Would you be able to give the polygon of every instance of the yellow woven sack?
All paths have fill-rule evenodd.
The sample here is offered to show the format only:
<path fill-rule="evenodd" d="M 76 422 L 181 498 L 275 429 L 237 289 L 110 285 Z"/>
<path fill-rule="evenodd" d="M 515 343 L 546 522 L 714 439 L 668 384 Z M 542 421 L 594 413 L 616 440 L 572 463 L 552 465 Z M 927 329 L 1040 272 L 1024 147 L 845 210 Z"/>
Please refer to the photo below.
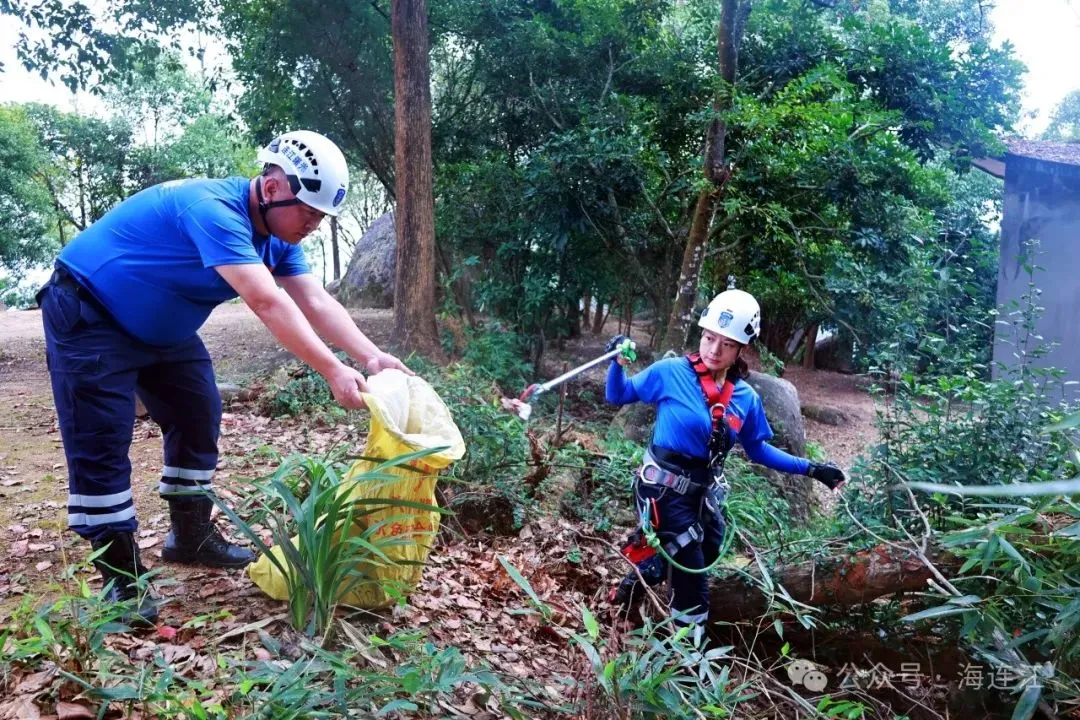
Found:
<path fill-rule="evenodd" d="M 374 468 L 381 463 L 364 460 L 355 462 L 343 479 L 342 488 L 354 497 L 403 499 L 435 507 L 435 487 L 439 471 L 465 454 L 464 441 L 448 409 L 434 389 L 424 379 L 389 369 L 367 379 L 369 391 L 363 395 L 371 416 L 370 431 L 362 455 L 387 460 L 408 453 L 439 447 L 447 449 L 426 456 L 410 465 L 387 468 L 380 472 L 401 478 L 397 480 L 353 481 L 357 476 Z M 439 526 L 439 513 L 403 506 L 389 505 L 359 518 L 352 533 L 359 533 L 387 518 L 395 518 L 375 531 L 375 539 L 393 537 L 399 540 L 382 549 L 394 561 L 425 563 Z M 393 598 L 383 590 L 383 584 L 404 591 L 414 589 L 424 568 L 420 564 L 358 567 L 379 582 L 364 583 L 340 599 L 344 604 L 373 609 L 392 605 Z M 281 601 L 288 598 L 286 581 L 270 558 L 263 556 L 247 567 L 249 576 L 270 597 Z M 285 565 L 280 547 L 270 550 Z"/>

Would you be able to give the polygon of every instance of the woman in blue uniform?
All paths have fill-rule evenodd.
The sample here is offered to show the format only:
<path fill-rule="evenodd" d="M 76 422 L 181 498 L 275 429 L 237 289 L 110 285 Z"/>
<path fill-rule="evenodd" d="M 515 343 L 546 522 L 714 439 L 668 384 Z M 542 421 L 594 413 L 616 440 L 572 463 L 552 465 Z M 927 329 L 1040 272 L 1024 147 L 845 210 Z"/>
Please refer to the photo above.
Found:
<path fill-rule="evenodd" d="M 656 405 L 657 416 L 653 434 L 634 485 L 635 500 L 643 523 L 648 523 L 677 567 L 655 556 L 647 560 L 651 570 L 642 573 L 648 582 L 660 582 L 666 574 L 672 594 L 671 609 L 677 624 L 705 625 L 709 604 L 706 572 L 698 572 L 712 565 L 719 555 L 724 537 L 722 476 L 724 459 L 737 440 L 751 461 L 782 472 L 808 475 L 834 490 L 846 482 L 842 470 L 831 464 L 819 464 L 791 455 L 769 444 L 773 436 L 757 393 L 745 380 L 749 371 L 740 353 L 760 332 L 760 306 L 750 293 L 729 289 L 716 296 L 698 319 L 702 332 L 698 353 L 659 361 L 631 378 L 624 369 L 630 362 L 620 355 L 608 370 L 606 401 L 620 405 L 641 401 Z M 615 598 L 629 602 L 638 573 L 631 573 L 620 587 Z M 612 349 L 626 340 L 620 336 L 608 343 Z"/>

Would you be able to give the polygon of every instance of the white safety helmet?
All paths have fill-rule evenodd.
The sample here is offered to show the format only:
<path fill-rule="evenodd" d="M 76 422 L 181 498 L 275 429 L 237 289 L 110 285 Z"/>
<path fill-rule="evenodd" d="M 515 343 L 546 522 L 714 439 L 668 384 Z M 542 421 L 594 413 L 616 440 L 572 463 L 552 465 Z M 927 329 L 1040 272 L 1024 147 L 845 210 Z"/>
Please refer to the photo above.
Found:
<path fill-rule="evenodd" d="M 336 216 L 340 214 L 348 190 L 349 176 L 348 167 L 343 153 L 331 140 L 316 132 L 300 130 L 285 133 L 277 137 L 257 154 L 257 161 L 281 168 L 287 176 L 290 186 L 297 200 L 328 215 Z M 260 199 L 260 210 L 296 203 L 290 201 L 264 203 Z"/>
<path fill-rule="evenodd" d="M 757 337 L 760 331 L 760 306 L 752 295 L 742 290 L 732 289 L 718 294 L 701 314 L 698 324 L 701 327 L 744 344 L 748 344 Z"/>

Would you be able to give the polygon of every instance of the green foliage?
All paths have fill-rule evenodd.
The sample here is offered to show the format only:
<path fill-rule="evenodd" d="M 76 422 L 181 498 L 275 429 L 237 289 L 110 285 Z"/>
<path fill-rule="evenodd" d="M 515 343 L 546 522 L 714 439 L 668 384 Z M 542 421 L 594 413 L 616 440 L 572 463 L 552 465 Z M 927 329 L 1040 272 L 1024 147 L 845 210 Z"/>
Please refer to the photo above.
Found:
<path fill-rule="evenodd" d="M 610 432 L 599 440 L 599 453 L 593 453 L 576 444 L 569 444 L 560 449 L 556 456 L 559 467 L 573 470 L 577 476 L 574 489 L 565 494 L 562 500 L 562 510 L 568 516 L 586 522 L 598 532 L 609 532 L 618 524 L 624 524 L 629 519 L 633 523 L 632 500 L 632 483 L 642 458 L 643 447 L 624 438 L 619 432 Z"/>
<path fill-rule="evenodd" d="M 329 386 L 323 377 L 306 366 L 302 374 L 289 380 L 275 392 L 269 401 L 269 411 L 272 416 L 294 416 L 310 413 L 345 413 L 336 403 Z"/>
<path fill-rule="evenodd" d="M 339 142 L 347 157 L 365 164 L 389 192 L 393 192 L 393 72 L 390 24 L 378 6 L 339 0 L 323 2 L 252 2 L 228 0 L 217 4 L 218 12 L 205 15 L 205 20 L 216 24 L 232 58 L 232 67 L 243 90 L 236 107 L 257 140 L 261 142 L 286 129 L 303 128 L 320 131 Z M 328 36 L 325 28 L 335 28 Z"/>
<path fill-rule="evenodd" d="M 1000 378 L 982 380 L 979 366 L 971 362 L 963 374 L 924 379 L 909 371 L 901 375 L 891 402 L 879 412 L 879 428 L 882 441 L 871 458 L 871 473 L 883 481 L 928 482 L 950 485 L 1029 483 L 1055 479 L 1075 468 L 1068 437 L 1060 431 L 1047 433 L 1042 430 L 1070 409 L 1059 370 L 1035 368 L 1031 363 L 1047 351 L 1036 331 L 1039 291 L 1031 280 L 1021 303 L 1013 303 L 1001 325 L 1012 327 L 1012 339 L 1003 329 L 998 341 L 1014 343 L 1018 364 L 1000 370 Z M 947 507 L 964 512 L 964 501 L 953 498 L 933 502 L 935 518 Z M 897 496 L 886 493 L 879 495 L 883 502 L 894 503 Z M 1037 268 L 1030 263 L 1025 267 L 1032 278 Z"/>
<path fill-rule="evenodd" d="M 325 634 L 330 629 L 339 600 L 364 584 L 381 582 L 372 573 L 397 562 L 386 555 L 386 550 L 394 545 L 415 543 L 418 539 L 408 536 L 380 537 L 379 530 L 408 516 L 393 515 L 368 523 L 364 530 L 358 531 L 353 523 L 389 505 L 442 513 L 438 508 L 413 501 L 367 497 L 350 491 L 361 485 L 400 481 L 399 477 L 383 472 L 388 468 L 405 465 L 435 451 L 424 451 L 396 457 L 355 476 L 346 484 L 342 479 L 344 468 L 324 459 L 295 456 L 286 459 L 276 471 L 258 485 L 264 512 L 276 546 L 282 550 L 282 558 L 270 552 L 258 533 L 225 504 L 215 497 L 217 504 L 247 538 L 270 559 L 287 583 L 289 615 L 292 626 L 309 634 Z M 307 496 L 299 500 L 291 488 L 299 486 L 307 487 Z"/>
<path fill-rule="evenodd" d="M 1061 100 L 1052 113 L 1051 120 L 1043 134 L 1044 139 L 1057 141 L 1072 142 L 1080 141 L 1080 91 L 1072 91 Z"/>
<path fill-rule="evenodd" d="M 27 267 L 43 263 L 55 252 L 58 240 L 50 234 L 57 221 L 46 185 L 38 180 L 51 177 L 54 173 L 49 158 L 38 137 L 31 117 L 24 107 L 16 105 L 0 105 L 0 270 L 17 275 Z"/>
<path fill-rule="evenodd" d="M 718 91 L 731 96 L 730 111 L 724 113 L 727 152 L 733 168 L 711 229 L 703 279 L 707 290 L 724 287 L 730 275 L 763 300 L 764 344 L 783 361 L 790 338 L 814 324 L 850 334 L 867 363 L 880 364 L 894 342 L 912 343 L 925 332 L 975 346 L 987 336 L 996 246 L 983 226 L 999 187 L 965 179 L 969 158 L 998 151 L 993 134 L 1007 131 L 1017 112 L 1020 68 L 1008 47 L 989 47 L 990 28 L 976 0 L 861 2 L 841 0 L 831 12 L 800 0 L 755 2 L 740 57 L 740 76 L 734 88 L 720 87 L 715 42 L 719 4 L 702 0 L 675 4 L 652 0 L 525 4 L 512 0 L 441 0 L 430 4 L 436 219 L 443 265 L 458 278 L 455 301 L 498 320 L 523 337 L 534 363 L 550 343 L 581 332 L 579 304 L 586 298 L 623 309 L 644 309 L 660 324 L 668 315 L 700 179 L 701 145 Z M 107 1 L 95 16 L 86 8 L 38 8 L 12 1 L 3 8 L 26 23 L 49 28 L 55 41 L 23 44 L 23 60 L 74 82 L 103 77 L 134 128 L 180 116 L 191 118 L 173 153 L 144 142 L 130 151 L 135 184 L 196 173 L 223 174 L 251 159 L 230 121 L 200 105 L 216 78 L 194 83 L 177 71 L 176 54 L 194 27 L 224 37 L 243 93 L 236 108 L 257 141 L 290 126 L 325 131 L 390 192 L 394 188 L 391 26 L 379 4 L 284 2 L 200 2 L 166 10 L 160 3 Z M 168 35 L 167 48 L 151 41 L 154 30 Z"/>
<path fill-rule="evenodd" d="M 727 661 L 733 646 L 711 647 L 685 627 L 676 629 L 670 619 L 656 626 L 650 622 L 611 645 L 600 636 L 599 626 L 588 609 L 582 607 L 587 635 L 575 634 L 572 641 L 585 655 L 592 673 L 585 682 L 589 706 L 596 712 L 606 712 L 616 717 L 639 718 L 666 718 L 683 716 L 686 707 L 695 707 L 702 717 L 720 718 L 733 716 L 738 705 L 755 696 L 750 682 L 741 682 L 731 676 L 731 664 Z"/>
<path fill-rule="evenodd" d="M 43 181 L 65 224 L 58 231 L 63 245 L 78 231 L 83 230 L 102 216 L 115 204 L 126 197 L 132 190 L 127 177 L 130 155 L 133 150 L 133 131 L 130 125 L 121 119 L 102 120 L 72 112 L 64 112 L 50 105 L 28 104 L 25 109 L 34 123 L 40 142 L 47 152 L 52 172 Z"/>
<path fill-rule="evenodd" d="M 784 372 L 785 365 L 784 361 L 774 354 L 766 347 L 763 345 L 758 348 L 758 352 L 762 371 L 769 375 L 776 377 L 782 377 Z"/>
<path fill-rule="evenodd" d="M 1032 706 L 1040 692 L 1052 691 L 1060 698 L 1080 698 L 1080 686 L 1074 681 L 1080 668 L 1080 582 L 1074 571 L 1080 561 L 1080 508 L 1067 496 L 1039 491 L 1039 485 L 1077 475 L 1077 443 L 1068 422 L 1049 427 L 1073 409 L 1064 401 L 1059 371 L 1038 369 L 1029 364 L 1042 353 L 1034 331 L 1038 293 L 1032 284 L 1022 306 L 1007 315 L 1017 331 L 1019 365 L 1002 369 L 1000 378 L 986 382 L 971 372 L 923 381 L 907 373 L 895 387 L 895 395 L 879 418 L 881 441 L 865 469 L 864 477 L 875 492 L 854 505 L 862 522 L 893 538 L 905 533 L 932 537 L 963 563 L 947 585 L 934 584 L 943 602 L 906 618 L 909 623 L 933 623 L 936 634 L 962 639 L 979 657 L 1011 673 L 1015 689 L 1025 692 L 1017 708 Z M 909 495 L 897 483 L 930 482 L 957 492 Z M 1011 497 L 998 502 L 968 495 L 967 486 L 983 495 L 985 486 L 998 486 Z"/>
<path fill-rule="evenodd" d="M 866 706 L 861 703 L 848 700 L 838 700 L 826 695 L 820 700 L 816 706 L 817 711 L 826 717 L 831 718 L 844 718 L 848 720 L 858 720 L 865 717 L 868 709 Z"/>
<path fill-rule="evenodd" d="M 120 629 L 117 622 L 125 607 L 104 602 L 100 594 L 91 593 L 80 580 L 74 595 L 63 591 L 58 599 L 40 603 L 28 597 L 0 631 L 0 644 L 6 649 L 0 662 L 0 692 L 9 691 L 8 680 L 36 670 L 54 677 L 37 695 L 42 701 L 69 697 L 73 685 L 83 700 L 101 704 L 100 709 L 163 718 L 217 720 L 234 719 L 345 717 L 363 708 L 374 716 L 405 712 L 437 713 L 464 689 L 487 694 L 508 718 L 527 718 L 523 709 L 538 705 L 521 682 L 481 667 L 472 668 L 457 648 L 436 646 L 416 631 L 366 635 L 348 622 L 342 622 L 341 642 L 331 647 L 289 636 L 279 639 L 260 629 L 257 643 L 269 656 L 268 660 L 250 661 L 250 647 L 220 647 L 210 635 L 206 653 L 215 661 L 216 673 L 204 679 L 192 678 L 190 671 L 169 662 L 158 647 L 148 659 L 135 659 L 104 642 L 105 634 Z M 382 654 L 395 659 L 393 663 L 371 661 Z M 66 569 L 65 577 L 71 581 L 75 568 Z M 61 683 L 68 686 L 61 696 Z"/>
<path fill-rule="evenodd" d="M 491 373 L 465 362 L 455 363 L 444 368 L 417 356 L 407 360 L 410 367 L 429 382 L 448 406 L 461 432 L 468 451 L 463 459 L 453 464 L 443 479 L 450 489 L 449 507 L 461 514 L 466 507 L 476 510 L 464 514 L 476 519 L 482 527 L 507 531 L 514 526 L 520 528 L 526 516 L 535 511 L 538 504 L 528 480 L 530 457 L 524 423 L 514 414 L 502 408 L 500 402 L 502 395 Z"/>
<path fill-rule="evenodd" d="M 694 707 L 705 717 L 729 717 L 739 703 L 751 698 L 750 683 L 739 683 L 730 677 L 731 665 L 722 663 L 729 655 L 733 646 L 709 647 L 702 633 L 693 633 L 689 627 L 676 627 L 670 618 L 656 626 L 647 619 L 644 626 L 610 644 L 602 637 L 600 624 L 589 608 L 582 606 L 582 619 L 586 634 L 574 633 L 571 643 L 583 652 L 589 671 L 581 687 L 584 705 L 593 713 L 633 719 L 680 717 L 687 707 Z M 552 617 L 553 609 L 541 600 L 527 579 L 500 555 L 499 561 L 512 580 L 524 591 L 530 603 L 546 621 Z"/>
<path fill-rule="evenodd" d="M 525 359 L 525 348 L 521 337 L 498 323 L 490 323 L 485 325 L 465 328 L 461 347 L 445 348 L 461 357 L 461 361 L 486 374 L 505 393 L 512 396 L 518 396 L 528 384 L 526 380 L 531 370 Z"/>

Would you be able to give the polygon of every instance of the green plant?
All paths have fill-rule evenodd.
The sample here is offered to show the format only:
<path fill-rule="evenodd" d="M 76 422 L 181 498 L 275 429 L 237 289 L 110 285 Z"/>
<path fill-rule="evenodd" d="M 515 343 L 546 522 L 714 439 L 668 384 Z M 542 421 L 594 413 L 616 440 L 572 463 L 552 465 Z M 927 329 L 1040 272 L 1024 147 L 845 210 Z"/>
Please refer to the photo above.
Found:
<path fill-rule="evenodd" d="M 124 607 L 104 602 L 98 593 L 62 596 L 39 606 L 29 597 L 16 609 L 0 636 L 5 651 L 0 661 L 0 694 L 10 689 L 6 684 L 15 670 L 56 673 L 53 682 L 38 693 L 42 702 L 70 697 L 72 690 L 83 700 L 98 704 L 99 716 L 110 712 L 180 720 L 250 720 L 348 717 L 360 712 L 365 716 L 391 716 L 395 713 L 437 713 L 464 688 L 484 694 L 505 716 L 524 720 L 525 709 L 541 707 L 526 684 L 483 667 L 472 668 L 455 647 L 438 648 L 418 631 L 398 632 L 385 637 L 364 634 L 344 620 L 335 647 L 321 646 L 302 636 L 279 640 L 260 629 L 257 634 L 270 659 L 247 661 L 243 649 L 219 648 L 209 652 L 215 664 L 208 677 L 191 677 L 189 669 L 170 663 L 157 645 L 148 659 L 136 660 L 102 640 Z"/>
<path fill-rule="evenodd" d="M 369 471 L 356 475 L 347 483 L 342 481 L 340 468 L 331 460 L 301 456 L 288 457 L 275 472 L 259 485 L 262 495 L 261 499 L 276 547 L 281 548 L 281 557 L 270 551 L 257 532 L 216 496 L 215 501 L 242 533 L 266 555 L 286 580 L 290 623 L 309 634 L 325 634 L 330 628 L 340 599 L 364 583 L 379 582 L 370 576 L 370 570 L 395 564 L 385 551 L 395 545 L 415 542 L 415 537 L 380 537 L 379 529 L 407 518 L 403 514 L 384 517 L 357 533 L 354 522 L 388 506 L 438 512 L 446 511 L 426 504 L 402 499 L 357 497 L 350 491 L 359 485 L 400 481 L 399 477 L 383 472 L 389 468 L 406 465 L 439 450 L 435 449 L 407 454 L 386 461 Z M 309 487 L 306 498 L 299 500 L 291 487 Z M 358 566 L 369 568 L 368 573 L 357 570 Z"/>
<path fill-rule="evenodd" d="M 773 353 L 763 344 L 757 347 L 762 371 L 769 375 L 777 377 L 782 377 L 785 369 L 785 364 L 782 359 Z"/>
<path fill-rule="evenodd" d="M 453 464 L 442 480 L 447 488 L 448 506 L 459 515 L 462 522 L 474 519 L 487 529 L 507 531 L 520 524 L 538 508 L 531 482 L 535 465 L 525 431 L 526 427 L 519 418 L 501 407 L 502 393 L 487 371 L 462 361 L 443 368 L 420 357 L 409 357 L 408 364 L 431 384 L 449 408 L 461 432 L 468 451 L 462 460 Z"/>
<path fill-rule="evenodd" d="M 1080 579 L 1074 569 L 1080 565 L 1080 508 L 1070 496 L 1080 485 L 1071 479 L 1077 475 L 1079 445 L 1058 371 L 1034 367 L 1029 361 L 1043 352 L 1035 330 L 1038 292 L 1031 281 L 1023 302 L 1006 314 L 1016 331 L 1018 365 L 1002 369 L 999 379 L 985 382 L 973 372 L 925 379 L 906 373 L 879 419 L 882 441 L 865 466 L 863 477 L 875 492 L 850 503 L 851 517 L 861 526 L 895 542 L 909 542 L 921 535 L 923 545 L 932 541 L 951 561 L 932 586 L 937 602 L 904 618 L 909 623 L 931 623 L 939 636 L 961 639 L 970 651 L 993 667 L 1011 672 L 1011 686 L 1019 696 L 1014 718 L 1030 717 L 1041 697 L 1080 700 Z"/>
<path fill-rule="evenodd" d="M 274 394 L 270 402 L 270 413 L 274 416 L 284 415 L 293 416 L 316 411 L 329 412 L 337 410 L 344 415 L 344 411 L 337 407 L 328 384 L 319 374 L 309 370 L 298 377 L 291 379 Z"/>
<path fill-rule="evenodd" d="M 588 523 L 598 532 L 609 532 L 621 519 L 624 523 L 628 514 L 632 518 L 632 483 L 644 449 L 639 445 L 622 437 L 619 433 L 610 433 L 599 441 L 599 454 L 575 444 L 565 446 L 556 454 L 556 461 L 561 467 L 569 468 L 579 474 L 574 489 L 563 498 L 562 509 L 565 514 Z"/>
<path fill-rule="evenodd" d="M 861 703 L 847 700 L 838 700 L 826 695 L 818 703 L 816 708 L 818 712 L 829 718 L 844 718 L 847 720 L 858 720 L 866 716 L 868 708 Z"/>
<path fill-rule="evenodd" d="M 807 441 L 805 447 L 805 456 L 812 461 L 822 463 L 828 461 L 828 453 L 822 445 L 812 441 Z"/>
<path fill-rule="evenodd" d="M 620 641 L 617 650 L 609 651 L 601 636 L 599 623 L 587 608 L 581 607 L 586 634 L 574 634 L 572 641 L 584 654 L 592 674 L 585 682 L 584 692 L 589 696 L 589 706 L 594 712 L 609 713 L 614 717 L 653 718 L 684 717 L 686 707 L 696 708 L 701 717 L 732 717 L 738 705 L 754 696 L 749 683 L 731 677 L 731 664 L 720 664 L 731 657 L 732 646 L 707 648 L 700 636 L 686 627 L 676 628 L 669 619 L 655 626 L 649 621 Z"/>
<path fill-rule="evenodd" d="M 492 322 L 481 326 L 466 328 L 464 332 L 464 345 L 457 349 L 461 356 L 461 360 L 485 374 L 505 392 L 515 396 L 524 389 L 531 368 L 525 359 L 526 349 L 524 341 L 513 331 L 497 322 Z"/>

